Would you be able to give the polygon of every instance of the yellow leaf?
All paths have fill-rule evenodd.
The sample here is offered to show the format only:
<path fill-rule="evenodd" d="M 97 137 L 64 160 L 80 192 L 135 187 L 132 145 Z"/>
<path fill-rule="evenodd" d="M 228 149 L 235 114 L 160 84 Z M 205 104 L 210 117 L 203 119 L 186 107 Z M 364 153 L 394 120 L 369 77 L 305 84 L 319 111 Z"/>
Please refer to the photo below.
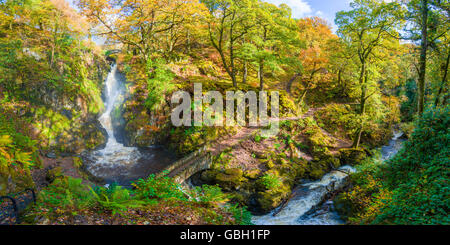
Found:
<path fill-rule="evenodd" d="M 0 146 L 7 146 L 11 144 L 13 142 L 9 135 L 3 135 L 1 136 L 0 137 Z"/>

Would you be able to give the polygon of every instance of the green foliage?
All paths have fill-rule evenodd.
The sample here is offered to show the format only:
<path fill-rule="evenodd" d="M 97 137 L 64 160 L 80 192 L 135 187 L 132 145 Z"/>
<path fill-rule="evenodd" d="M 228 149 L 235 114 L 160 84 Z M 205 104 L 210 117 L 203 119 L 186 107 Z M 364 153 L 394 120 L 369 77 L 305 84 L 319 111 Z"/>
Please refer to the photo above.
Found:
<path fill-rule="evenodd" d="M 246 207 L 241 207 L 237 204 L 229 204 L 225 206 L 225 209 L 229 212 L 231 212 L 238 225 L 253 225 L 252 221 L 251 220 L 252 216 L 250 212 L 248 211 Z"/>
<path fill-rule="evenodd" d="M 228 195 L 223 193 L 220 187 L 217 185 L 211 186 L 213 185 L 204 185 L 201 187 L 194 187 L 192 191 L 189 194 L 193 200 L 201 204 L 212 205 L 216 205 L 228 201 Z"/>
<path fill-rule="evenodd" d="M 171 178 L 167 177 L 167 173 L 157 176 L 155 174 L 151 174 L 148 178 L 144 179 L 140 179 L 132 184 L 136 189 L 133 191 L 137 198 L 146 200 L 155 199 L 167 199 L 186 200 L 188 199 L 181 189 L 180 185 L 173 182 Z"/>
<path fill-rule="evenodd" d="M 444 108 L 427 110 L 416 123 L 414 131 L 402 149 L 391 159 L 384 163 L 377 161 L 369 160 L 362 164 L 358 172 L 352 176 L 354 187 L 344 195 L 344 199 L 348 200 L 354 211 L 350 218 L 351 223 L 392 224 L 450 224 L 448 213 L 450 190 L 448 186 L 449 179 L 448 170 L 450 163 L 449 157 L 450 125 L 450 110 L 448 106 Z"/>
<path fill-rule="evenodd" d="M 69 177 L 67 178 L 58 178 L 50 185 L 46 188 L 41 191 L 38 196 L 38 209 L 43 208 L 48 209 L 56 213 L 62 210 L 65 210 L 70 212 L 74 210 L 78 210 L 89 207 L 93 205 L 95 201 L 95 196 L 89 190 L 87 186 L 82 184 L 82 179 L 77 179 Z"/>
<path fill-rule="evenodd" d="M 143 206 L 144 202 L 137 200 L 132 199 L 131 195 L 129 190 L 123 188 L 123 187 L 119 186 L 114 182 L 106 188 L 97 186 L 91 189 L 92 193 L 95 198 L 95 200 L 98 204 L 98 206 L 106 210 L 111 210 L 113 214 L 120 213 L 130 208 L 137 208 Z"/>
<path fill-rule="evenodd" d="M 443 108 L 427 110 L 417 122 L 416 127 L 410 139 L 405 144 L 404 148 L 394 157 L 388 161 L 385 175 L 387 187 L 393 191 L 392 199 L 382 211 L 379 217 L 374 221 L 379 223 L 412 224 L 450 224 L 448 213 L 450 191 L 448 184 L 450 180 L 448 173 L 450 164 L 450 130 L 450 106 Z"/>
<path fill-rule="evenodd" d="M 274 189 L 278 187 L 282 184 L 282 182 L 278 176 L 269 173 L 264 175 L 260 178 L 261 183 L 265 186 L 266 189 Z"/>
<path fill-rule="evenodd" d="M 401 111 L 402 119 L 405 121 L 412 121 L 414 118 L 414 113 L 416 112 L 417 108 L 417 100 L 416 96 L 417 92 L 417 88 L 416 81 L 411 79 L 407 81 L 399 94 L 399 96 L 403 96 L 406 98 L 402 101 L 401 106 Z"/>
<path fill-rule="evenodd" d="M 357 118 L 354 111 L 350 107 L 349 105 L 333 104 L 327 104 L 325 108 L 316 112 L 316 116 L 318 123 L 322 124 L 327 131 L 337 136 L 341 136 L 348 137 L 352 136 L 356 131 L 358 124 Z"/>
<path fill-rule="evenodd" d="M 161 59 L 148 59 L 147 64 L 148 77 L 147 84 L 148 93 L 147 98 L 145 102 L 145 106 L 151 111 L 153 111 L 160 107 L 161 103 L 165 102 L 165 94 L 169 93 L 176 87 L 171 83 L 175 75 L 168 69 L 164 65 L 164 61 Z"/>

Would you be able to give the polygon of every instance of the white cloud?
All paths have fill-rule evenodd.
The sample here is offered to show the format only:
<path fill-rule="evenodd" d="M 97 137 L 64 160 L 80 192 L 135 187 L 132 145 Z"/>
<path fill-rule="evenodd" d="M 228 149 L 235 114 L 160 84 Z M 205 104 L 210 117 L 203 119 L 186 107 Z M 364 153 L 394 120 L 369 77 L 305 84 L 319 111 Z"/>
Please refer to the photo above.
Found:
<path fill-rule="evenodd" d="M 310 15 L 313 11 L 310 5 L 304 0 L 264 0 L 264 1 L 277 5 L 277 6 L 284 3 L 291 7 L 292 11 L 292 16 L 295 18 L 301 18 Z"/>

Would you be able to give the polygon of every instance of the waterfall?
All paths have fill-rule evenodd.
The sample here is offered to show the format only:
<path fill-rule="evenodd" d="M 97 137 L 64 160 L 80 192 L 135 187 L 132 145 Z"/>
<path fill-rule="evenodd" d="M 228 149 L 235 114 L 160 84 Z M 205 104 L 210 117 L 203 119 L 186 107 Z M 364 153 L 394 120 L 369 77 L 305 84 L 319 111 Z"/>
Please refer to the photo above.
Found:
<path fill-rule="evenodd" d="M 119 106 L 123 99 L 125 93 L 124 88 L 124 83 L 118 73 L 117 69 L 117 65 L 113 64 L 111 70 L 106 79 L 105 100 L 105 112 L 100 116 L 99 120 L 102 126 L 106 129 L 108 136 L 107 142 L 105 148 L 92 153 L 92 163 L 88 165 L 88 171 L 98 177 L 107 177 L 111 174 L 106 170 L 118 167 L 122 167 L 127 165 L 136 163 L 142 155 L 136 147 L 126 147 L 117 141 L 114 135 L 114 131 L 112 121 L 112 114 L 116 107 Z"/>
<path fill-rule="evenodd" d="M 139 149 L 136 147 L 127 147 L 118 142 L 114 134 L 114 129 L 112 121 L 112 116 L 117 108 L 123 103 L 126 92 L 125 85 L 125 80 L 118 70 L 117 65 L 113 64 L 105 82 L 105 111 L 99 118 L 100 123 L 106 130 L 108 137 L 105 148 L 89 153 L 86 157 L 86 168 L 91 174 L 108 182 L 117 182 L 123 185 L 128 185 L 130 181 L 146 177 L 150 174 L 159 172 L 163 168 L 174 161 L 174 156 L 161 147 L 152 146 L 144 149 Z"/>

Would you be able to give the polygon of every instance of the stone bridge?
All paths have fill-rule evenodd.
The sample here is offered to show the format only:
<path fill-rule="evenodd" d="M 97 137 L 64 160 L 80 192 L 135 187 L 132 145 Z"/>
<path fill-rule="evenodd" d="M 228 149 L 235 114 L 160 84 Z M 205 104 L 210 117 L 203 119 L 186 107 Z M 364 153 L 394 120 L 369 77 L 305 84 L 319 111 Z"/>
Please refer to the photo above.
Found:
<path fill-rule="evenodd" d="M 180 184 L 184 184 L 186 180 L 196 173 L 200 171 L 205 170 L 210 168 L 212 163 L 212 156 L 211 152 L 207 151 L 207 147 L 205 146 L 198 150 L 179 160 L 162 170 L 159 174 L 160 177 L 163 173 L 168 172 L 168 177 L 171 177 L 176 183 Z"/>

